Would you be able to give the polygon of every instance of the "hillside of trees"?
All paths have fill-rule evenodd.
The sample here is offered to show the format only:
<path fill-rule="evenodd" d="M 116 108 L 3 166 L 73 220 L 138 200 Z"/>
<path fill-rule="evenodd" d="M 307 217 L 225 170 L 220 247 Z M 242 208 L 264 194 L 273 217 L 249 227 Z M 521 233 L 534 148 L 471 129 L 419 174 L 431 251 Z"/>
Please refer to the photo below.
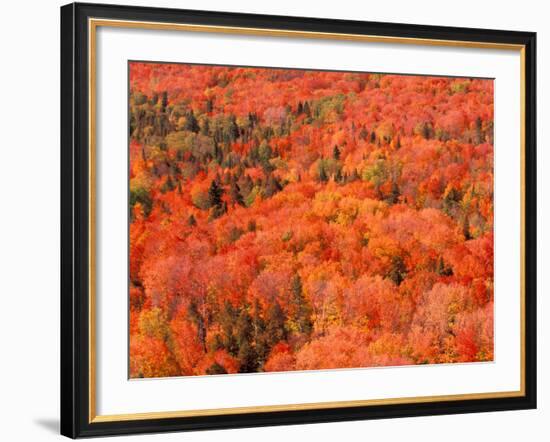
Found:
<path fill-rule="evenodd" d="M 130 67 L 129 129 L 130 141 L 130 295 L 130 376 L 134 378 L 484 361 L 493 360 L 493 80 L 473 79 L 131 62 Z"/>

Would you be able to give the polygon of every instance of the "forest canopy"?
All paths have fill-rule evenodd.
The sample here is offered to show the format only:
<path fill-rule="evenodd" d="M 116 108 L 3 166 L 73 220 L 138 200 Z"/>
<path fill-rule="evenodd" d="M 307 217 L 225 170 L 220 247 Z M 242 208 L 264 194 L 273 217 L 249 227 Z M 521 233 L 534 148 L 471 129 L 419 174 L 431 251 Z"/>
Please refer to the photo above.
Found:
<path fill-rule="evenodd" d="M 493 360 L 493 80 L 343 72 L 130 62 L 129 106 L 130 338 L 130 376 L 134 378 L 483 361 Z"/>

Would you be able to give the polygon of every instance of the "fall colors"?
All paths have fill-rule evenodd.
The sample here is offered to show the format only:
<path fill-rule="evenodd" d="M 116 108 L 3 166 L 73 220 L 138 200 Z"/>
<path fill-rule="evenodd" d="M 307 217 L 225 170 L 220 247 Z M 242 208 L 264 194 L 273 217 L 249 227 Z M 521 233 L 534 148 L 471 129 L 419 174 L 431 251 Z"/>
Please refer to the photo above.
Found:
<path fill-rule="evenodd" d="M 130 131 L 129 238 L 130 377 L 160 377 L 483 361 L 493 360 L 493 80 L 478 79 L 130 62 L 129 107 Z"/>

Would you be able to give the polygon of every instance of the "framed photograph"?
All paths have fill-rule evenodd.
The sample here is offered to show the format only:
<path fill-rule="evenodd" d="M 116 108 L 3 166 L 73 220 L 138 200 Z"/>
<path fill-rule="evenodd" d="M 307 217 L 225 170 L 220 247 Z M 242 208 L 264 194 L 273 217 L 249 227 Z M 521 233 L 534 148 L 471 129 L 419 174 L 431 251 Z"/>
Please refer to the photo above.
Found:
<path fill-rule="evenodd" d="M 536 408 L 536 212 L 535 71 L 536 37 L 535 33 L 105 5 L 72 4 L 61 7 L 61 434 L 71 437 L 260 426 Z"/>

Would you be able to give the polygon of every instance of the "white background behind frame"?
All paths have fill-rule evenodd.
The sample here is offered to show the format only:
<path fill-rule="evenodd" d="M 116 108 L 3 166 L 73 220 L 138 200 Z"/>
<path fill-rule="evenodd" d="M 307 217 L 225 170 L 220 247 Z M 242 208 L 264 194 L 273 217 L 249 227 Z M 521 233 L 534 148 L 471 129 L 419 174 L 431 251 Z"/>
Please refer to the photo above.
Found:
<path fill-rule="evenodd" d="M 0 223 L 3 307 L 0 328 L 4 355 L 9 355 L 0 366 L 1 411 L 6 418 L 0 429 L 1 438 L 12 441 L 59 441 L 59 323 L 59 6 L 67 2 L 62 0 L 28 0 L 8 3 L 4 7 L 5 20 L 0 30 L 4 63 L 0 75 L 3 102 L 10 105 L 0 107 L 2 121 L 2 160 L 0 164 L 0 186 L 3 204 L 9 210 Z M 540 56 L 550 51 L 550 35 L 547 4 L 536 0 L 510 3 L 494 0 L 462 0 L 459 5 L 444 5 L 438 0 L 394 0 L 390 2 L 359 2 L 352 0 L 313 3 L 288 0 L 261 2 L 249 0 L 120 0 L 124 4 L 318 17 L 533 31 L 538 31 L 538 146 L 547 146 L 550 142 L 549 132 L 541 128 L 550 126 L 546 103 L 550 103 L 550 88 L 541 80 L 550 76 L 550 57 Z M 469 439 L 510 442 L 527 439 L 543 440 L 550 430 L 550 384 L 545 376 L 538 376 L 539 405 L 537 410 L 481 413 L 243 429 L 115 437 L 108 440 L 125 442 L 162 441 L 209 442 L 223 440 L 228 442 L 313 440 L 317 441 L 381 439 L 386 441 L 459 442 Z M 550 174 L 543 172 L 549 160 L 549 149 L 539 148 L 537 168 L 539 172 L 538 207 L 538 285 L 540 295 L 548 291 L 548 261 L 550 240 L 541 227 L 550 222 L 550 203 L 546 189 L 550 189 Z M 541 375 L 550 367 L 550 322 L 540 320 L 550 307 L 548 297 L 538 295 L 538 368 Z M 40 118 L 20 118 L 28 113 L 30 102 L 42 104 Z M 19 166 L 26 158 L 24 178 Z M 97 0 L 98 3 L 113 3 L 113 0 Z M 21 325 L 21 311 L 25 322 Z"/>
<path fill-rule="evenodd" d="M 96 70 L 97 74 L 96 117 L 96 221 L 96 288 L 96 356 L 97 360 L 96 401 L 98 415 L 276 405 L 510 391 L 519 391 L 520 281 L 519 275 L 520 237 L 520 51 L 396 44 L 178 31 L 164 31 L 98 26 L 96 32 Z M 127 96 L 128 60 L 135 60 L 318 69 L 495 78 L 495 362 L 315 371 L 237 375 L 176 377 L 161 379 L 127 380 L 128 250 L 127 236 L 128 192 L 127 158 L 128 132 Z"/>

